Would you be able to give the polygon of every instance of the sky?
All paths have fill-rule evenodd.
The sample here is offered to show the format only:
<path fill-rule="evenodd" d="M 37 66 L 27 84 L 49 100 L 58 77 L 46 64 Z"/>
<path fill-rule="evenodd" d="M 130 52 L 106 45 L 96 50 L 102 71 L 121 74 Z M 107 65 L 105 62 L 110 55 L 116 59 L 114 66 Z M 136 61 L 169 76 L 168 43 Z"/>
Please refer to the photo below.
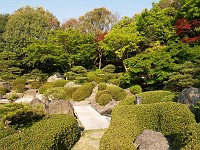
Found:
<path fill-rule="evenodd" d="M 127 16 L 131 17 L 135 14 L 140 12 L 146 8 L 150 9 L 152 6 L 152 2 L 158 2 L 161 0 L 0 0 L 0 14 L 7 14 L 5 13 L 11 14 L 15 11 L 20 8 L 28 5 L 32 7 L 36 7 L 40 6 L 49 11 L 62 23 L 68 19 L 71 18 L 77 18 L 83 15 L 87 12 L 92 10 L 96 8 L 104 7 L 113 12 L 113 13 L 117 13 L 121 16 L 119 17 Z"/>

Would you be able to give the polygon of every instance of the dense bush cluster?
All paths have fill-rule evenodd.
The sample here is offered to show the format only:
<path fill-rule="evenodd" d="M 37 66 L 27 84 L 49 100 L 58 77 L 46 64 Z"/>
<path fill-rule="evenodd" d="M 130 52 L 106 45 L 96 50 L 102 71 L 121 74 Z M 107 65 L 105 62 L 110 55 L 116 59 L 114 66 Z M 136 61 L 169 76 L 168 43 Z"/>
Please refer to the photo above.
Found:
<path fill-rule="evenodd" d="M 20 133 L 16 133 L 1 139 L 0 140 L 0 149 L 7 150 L 11 150 L 15 149 L 20 150 L 27 150 L 32 149 L 37 150 L 59 150 L 63 149 L 70 150 L 76 142 L 78 139 L 78 127 L 76 119 L 70 115 L 51 115 L 45 119 L 36 123 L 29 129 L 27 129 Z"/>
<path fill-rule="evenodd" d="M 14 80 L 13 79 L 12 85 L 12 89 L 16 90 L 16 92 L 21 93 L 23 93 L 25 90 L 26 80 L 22 78 L 18 78 Z"/>
<path fill-rule="evenodd" d="M 1 87 L 0 85 L 0 94 L 2 95 L 6 95 L 7 89 L 5 87 Z"/>
<path fill-rule="evenodd" d="M 100 84 L 99 82 L 98 89 L 99 91 L 104 90 L 108 87 L 107 86 L 105 82 L 101 82 Z"/>
<path fill-rule="evenodd" d="M 109 94 L 103 94 L 97 99 L 97 103 L 98 103 L 103 106 L 107 105 L 111 100 L 112 102 L 112 96 Z"/>
<path fill-rule="evenodd" d="M 72 98 L 75 102 L 76 101 L 81 101 L 89 97 L 92 93 L 93 89 L 95 85 L 92 83 L 87 83 L 85 84 L 80 87 L 74 92 L 73 91 Z"/>
<path fill-rule="evenodd" d="M 130 87 L 130 92 L 133 94 L 137 94 L 142 92 L 142 89 L 140 85 L 135 85 Z"/>
<path fill-rule="evenodd" d="M 31 89 L 37 89 L 43 84 L 39 81 L 35 81 L 31 82 Z"/>
<path fill-rule="evenodd" d="M 102 82 L 102 79 L 95 74 L 96 73 L 91 72 L 87 74 L 87 76 L 88 80 L 92 82 L 92 81 L 98 83 Z"/>
<path fill-rule="evenodd" d="M 200 135 L 199 129 L 197 125 L 193 115 L 187 107 L 186 105 L 170 102 L 164 102 L 166 103 L 161 103 L 141 105 L 129 105 L 119 106 L 115 107 L 112 113 L 112 118 L 111 123 L 109 128 L 106 132 L 101 140 L 100 145 L 100 150 L 111 150 L 116 149 L 120 150 L 127 149 L 136 149 L 134 143 L 133 145 L 135 139 L 144 129 L 148 129 L 158 131 L 162 133 L 171 140 L 173 144 L 172 148 L 176 150 L 185 149 L 190 149 L 194 147 L 199 150 L 200 146 Z"/>
<path fill-rule="evenodd" d="M 141 96 L 142 98 L 142 104 L 149 104 L 163 102 L 171 102 L 175 101 L 176 97 L 175 93 L 168 91 L 159 90 L 157 91 L 150 91 L 144 92 L 128 97 L 124 99 L 120 102 L 120 105 L 129 105 L 134 104 L 135 98 L 136 100 L 136 96 Z"/>
<path fill-rule="evenodd" d="M 67 82 L 66 80 L 62 79 L 58 80 L 57 80 L 53 82 L 53 87 L 64 87 Z"/>
<path fill-rule="evenodd" d="M 53 84 L 49 82 L 47 82 L 44 84 L 38 89 L 40 94 L 44 94 L 44 92 L 48 89 L 53 88 Z"/>

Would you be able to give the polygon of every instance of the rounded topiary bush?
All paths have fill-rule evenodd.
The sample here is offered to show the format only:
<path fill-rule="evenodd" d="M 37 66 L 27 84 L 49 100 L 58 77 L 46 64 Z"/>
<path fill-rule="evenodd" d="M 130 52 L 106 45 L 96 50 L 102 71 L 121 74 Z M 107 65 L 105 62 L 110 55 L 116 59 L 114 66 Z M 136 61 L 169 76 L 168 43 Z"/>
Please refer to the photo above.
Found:
<path fill-rule="evenodd" d="M 42 94 L 48 89 L 53 88 L 53 84 L 49 82 L 47 82 L 44 84 L 38 89 L 40 94 Z"/>
<path fill-rule="evenodd" d="M 63 79 L 59 79 L 61 80 L 57 80 L 53 82 L 53 87 L 64 87 L 66 85 L 67 81 Z"/>
<path fill-rule="evenodd" d="M 77 74 L 83 74 L 87 72 L 87 70 L 82 66 L 76 66 L 72 68 L 71 67 L 71 71 Z"/>
<path fill-rule="evenodd" d="M 117 100 L 118 101 L 122 100 L 126 97 L 126 93 L 125 90 L 117 86 L 109 86 L 106 88 L 106 92 L 107 91 L 112 95 L 113 99 Z"/>
<path fill-rule="evenodd" d="M 7 91 L 8 90 L 4 87 L 0 86 L 0 94 L 2 95 L 6 95 Z"/>
<path fill-rule="evenodd" d="M 106 90 L 100 90 L 102 91 L 98 91 L 96 94 L 95 99 L 97 101 L 101 95 L 106 94 L 110 94 L 110 92 Z"/>
<path fill-rule="evenodd" d="M 19 84 L 15 86 L 14 85 L 14 89 L 15 89 L 17 93 L 23 93 L 25 90 L 25 85 L 23 84 Z"/>
<path fill-rule="evenodd" d="M 137 94 L 142 92 L 142 87 L 141 89 L 140 85 L 135 85 L 130 87 L 130 92 L 133 94 Z"/>
<path fill-rule="evenodd" d="M 73 91 L 72 98 L 75 102 L 76 101 L 81 101 L 89 97 L 92 93 L 94 86 L 94 84 L 90 83 L 86 83 L 88 84 L 85 84 L 80 87 L 74 92 Z"/>
<path fill-rule="evenodd" d="M 103 80 L 94 73 L 95 72 L 91 72 L 87 74 L 87 76 L 88 80 L 92 82 L 93 81 L 97 83 L 103 82 L 101 81 Z"/>
<path fill-rule="evenodd" d="M 66 100 L 71 100 L 72 98 L 72 94 L 79 88 L 77 87 L 64 87 L 65 97 L 66 95 Z"/>
<path fill-rule="evenodd" d="M 39 81 L 34 81 L 32 82 L 31 83 L 31 89 L 37 89 L 41 86 L 41 82 Z"/>
<path fill-rule="evenodd" d="M 105 82 L 101 82 L 100 84 L 99 82 L 98 89 L 99 91 L 104 90 L 108 87 L 107 86 Z"/>
<path fill-rule="evenodd" d="M 110 73 L 114 73 L 116 69 L 116 67 L 114 65 L 110 64 L 106 66 L 102 69 L 102 72 Z"/>
<path fill-rule="evenodd" d="M 111 79 L 109 82 L 114 85 L 119 86 L 120 84 L 120 79 Z"/>
<path fill-rule="evenodd" d="M 22 78 L 18 78 L 12 81 L 12 85 L 13 89 L 16 85 L 22 84 L 26 85 L 26 80 L 25 80 Z"/>
<path fill-rule="evenodd" d="M 53 87 L 55 88 L 50 88 L 45 91 L 44 94 L 50 97 L 51 99 L 56 100 L 65 100 L 66 99 L 65 90 L 64 92 L 64 87 Z"/>
<path fill-rule="evenodd" d="M 97 103 L 98 103 L 103 106 L 107 105 L 111 100 L 112 102 L 112 96 L 109 94 L 103 94 L 97 99 Z"/>
<path fill-rule="evenodd" d="M 68 72 L 63 75 L 69 80 L 75 80 L 75 79 L 77 75 L 77 74 L 71 71 Z"/>

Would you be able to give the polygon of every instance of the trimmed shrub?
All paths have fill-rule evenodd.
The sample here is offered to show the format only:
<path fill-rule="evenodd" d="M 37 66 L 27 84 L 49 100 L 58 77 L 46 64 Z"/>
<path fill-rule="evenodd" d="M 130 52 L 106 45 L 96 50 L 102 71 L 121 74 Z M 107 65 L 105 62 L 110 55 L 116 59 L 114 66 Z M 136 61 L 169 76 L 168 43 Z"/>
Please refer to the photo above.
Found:
<path fill-rule="evenodd" d="M 40 94 L 42 94 L 48 89 L 53 88 L 53 83 L 47 82 L 44 84 L 38 89 Z"/>
<path fill-rule="evenodd" d="M 114 85 L 119 86 L 120 84 L 120 79 L 111 79 L 109 82 Z"/>
<path fill-rule="evenodd" d="M 85 84 L 80 87 L 74 92 L 73 91 L 72 98 L 75 102 L 76 101 L 81 101 L 87 98 L 92 94 L 94 86 L 94 84 L 90 83 L 86 83 L 88 84 Z"/>
<path fill-rule="evenodd" d="M 92 82 L 93 81 L 97 83 L 103 82 L 101 81 L 103 80 L 94 73 L 92 72 L 88 73 L 87 76 L 88 80 Z"/>
<path fill-rule="evenodd" d="M 109 86 L 106 88 L 107 92 L 108 90 L 111 95 L 112 95 L 113 99 L 117 100 L 118 101 L 122 100 L 126 97 L 126 93 L 125 90 L 119 87 L 115 86 Z"/>
<path fill-rule="evenodd" d="M 71 71 L 77 74 L 84 74 L 88 71 L 82 66 L 76 66 L 72 68 L 71 67 Z"/>
<path fill-rule="evenodd" d="M 15 93 L 14 93 L 10 95 L 9 94 L 8 100 L 14 100 L 20 97 Z"/>
<path fill-rule="evenodd" d="M 101 82 L 100 84 L 99 82 L 98 89 L 99 91 L 104 90 L 108 87 L 107 86 L 105 82 Z"/>
<path fill-rule="evenodd" d="M 72 98 L 73 91 L 74 93 L 76 91 L 78 87 L 64 87 L 64 91 L 66 98 L 66 100 L 71 100 Z"/>
<path fill-rule="evenodd" d="M 77 74 L 71 71 L 68 72 L 64 74 L 65 78 L 66 76 L 68 80 L 75 80 L 75 78 L 77 75 Z"/>
<path fill-rule="evenodd" d="M 149 91 L 137 94 L 126 98 L 120 102 L 120 105 L 130 105 L 134 104 L 136 97 L 137 96 L 141 96 L 142 98 L 142 104 L 150 104 L 154 103 L 167 102 L 173 102 L 176 97 L 176 96 L 173 92 L 160 90 L 158 91 Z"/>
<path fill-rule="evenodd" d="M 97 99 L 97 103 L 98 103 L 103 106 L 107 105 L 111 100 L 112 102 L 112 96 L 109 94 L 103 94 Z"/>
<path fill-rule="evenodd" d="M 78 83 L 83 83 L 87 82 L 87 77 L 78 76 L 76 77 L 75 78 L 75 82 Z"/>
<path fill-rule="evenodd" d="M 188 126 L 197 124 L 193 115 L 186 105 L 172 102 L 163 102 L 165 103 L 160 103 L 141 105 L 129 105 L 117 106 L 113 109 L 112 113 L 112 117 L 109 129 L 105 133 L 100 142 L 100 150 L 109 150 L 116 149 L 120 150 L 129 149 L 136 149 L 133 143 L 137 136 L 145 129 L 147 129 L 161 132 L 167 137 L 174 143 L 183 141 L 186 143 L 180 143 L 181 147 L 172 147 L 172 149 L 179 150 L 182 148 L 189 147 L 193 146 L 191 143 L 196 147 L 200 146 L 199 132 L 195 128 L 195 132 L 191 133 L 190 137 L 186 139 L 177 140 L 180 133 L 188 134 Z"/>
<path fill-rule="evenodd" d="M 116 68 L 114 65 L 110 64 L 106 66 L 102 69 L 102 72 L 110 73 L 114 73 Z"/>
<path fill-rule="evenodd" d="M 57 80 L 53 82 L 53 87 L 64 87 L 66 85 L 67 81 L 63 79 L 59 79 L 61 80 Z"/>
<path fill-rule="evenodd" d="M 46 95 L 50 97 L 51 99 L 56 100 L 65 100 L 66 99 L 65 90 L 64 92 L 64 87 L 56 87 L 48 89 L 43 93 Z"/>
<path fill-rule="evenodd" d="M 199 123 L 200 121 L 200 101 L 198 101 L 194 106 L 193 104 L 194 109 L 194 113 L 196 121 Z"/>
<path fill-rule="evenodd" d="M 31 83 L 31 89 L 37 89 L 41 86 L 41 82 L 39 81 L 34 81 L 32 82 Z"/>
<path fill-rule="evenodd" d="M 4 128 L 4 125 L 2 121 L 0 121 L 0 140 L 3 138 L 12 134 L 10 131 Z"/>
<path fill-rule="evenodd" d="M 98 91 L 96 94 L 95 99 L 97 101 L 101 95 L 106 94 L 110 94 L 110 92 L 106 90 L 100 90 L 102 91 Z"/>
<path fill-rule="evenodd" d="M 14 85 L 14 89 L 15 89 L 17 93 L 23 93 L 25 90 L 25 85 L 23 84 L 19 84 L 15 86 Z"/>
<path fill-rule="evenodd" d="M 14 134 L 4 138 L 0 139 L 0 149 L 9 150 L 17 149 L 18 150 L 30 149 L 35 150 L 59 150 L 63 149 L 70 150 L 77 141 L 78 139 L 78 127 L 77 123 L 76 118 L 70 115 L 52 115 L 43 120 L 38 122 L 34 124 L 31 128 L 24 131 L 23 132 Z"/>
<path fill-rule="evenodd" d="M 20 84 L 26 85 L 26 80 L 25 80 L 21 78 L 18 78 L 13 81 L 12 82 L 12 86 L 15 90 L 16 88 L 14 87 Z"/>
<path fill-rule="evenodd" d="M 135 85 L 130 87 L 130 92 L 135 95 L 136 94 L 138 94 L 142 92 L 142 88 L 138 85 Z"/>
<path fill-rule="evenodd" d="M 0 86 L 0 94 L 2 95 L 6 95 L 7 91 L 8 90 L 4 87 Z"/>

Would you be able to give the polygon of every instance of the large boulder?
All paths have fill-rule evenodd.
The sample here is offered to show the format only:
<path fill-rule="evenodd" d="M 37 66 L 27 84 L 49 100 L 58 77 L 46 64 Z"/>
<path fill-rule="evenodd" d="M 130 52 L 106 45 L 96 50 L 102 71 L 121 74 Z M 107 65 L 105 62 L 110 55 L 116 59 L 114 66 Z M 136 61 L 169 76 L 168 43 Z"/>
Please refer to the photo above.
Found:
<path fill-rule="evenodd" d="M 158 132 L 150 130 L 145 130 L 136 138 L 135 143 L 136 145 L 138 150 L 169 150 L 171 149 L 169 145 L 168 141 L 165 137 L 161 132 Z"/>
<path fill-rule="evenodd" d="M 61 100 L 53 100 L 49 103 L 49 107 L 47 112 L 50 114 L 70 114 L 74 116 L 74 110 L 70 102 L 69 101 Z"/>
<path fill-rule="evenodd" d="M 192 105 L 197 103 L 200 99 L 200 89 L 198 88 L 185 88 L 180 94 L 178 100 L 178 102 L 183 104 L 187 104 L 191 110 L 193 110 L 193 106 Z"/>
<path fill-rule="evenodd" d="M 47 82 L 55 82 L 53 81 L 64 79 L 64 77 L 59 73 L 55 73 L 47 79 Z"/>
<path fill-rule="evenodd" d="M 23 97 L 24 98 L 35 98 L 36 96 L 37 90 L 35 89 L 32 89 L 25 91 Z"/>
<path fill-rule="evenodd" d="M 80 87 L 82 85 L 78 84 L 74 83 L 76 82 L 70 81 L 67 83 L 66 84 L 64 87 Z"/>

